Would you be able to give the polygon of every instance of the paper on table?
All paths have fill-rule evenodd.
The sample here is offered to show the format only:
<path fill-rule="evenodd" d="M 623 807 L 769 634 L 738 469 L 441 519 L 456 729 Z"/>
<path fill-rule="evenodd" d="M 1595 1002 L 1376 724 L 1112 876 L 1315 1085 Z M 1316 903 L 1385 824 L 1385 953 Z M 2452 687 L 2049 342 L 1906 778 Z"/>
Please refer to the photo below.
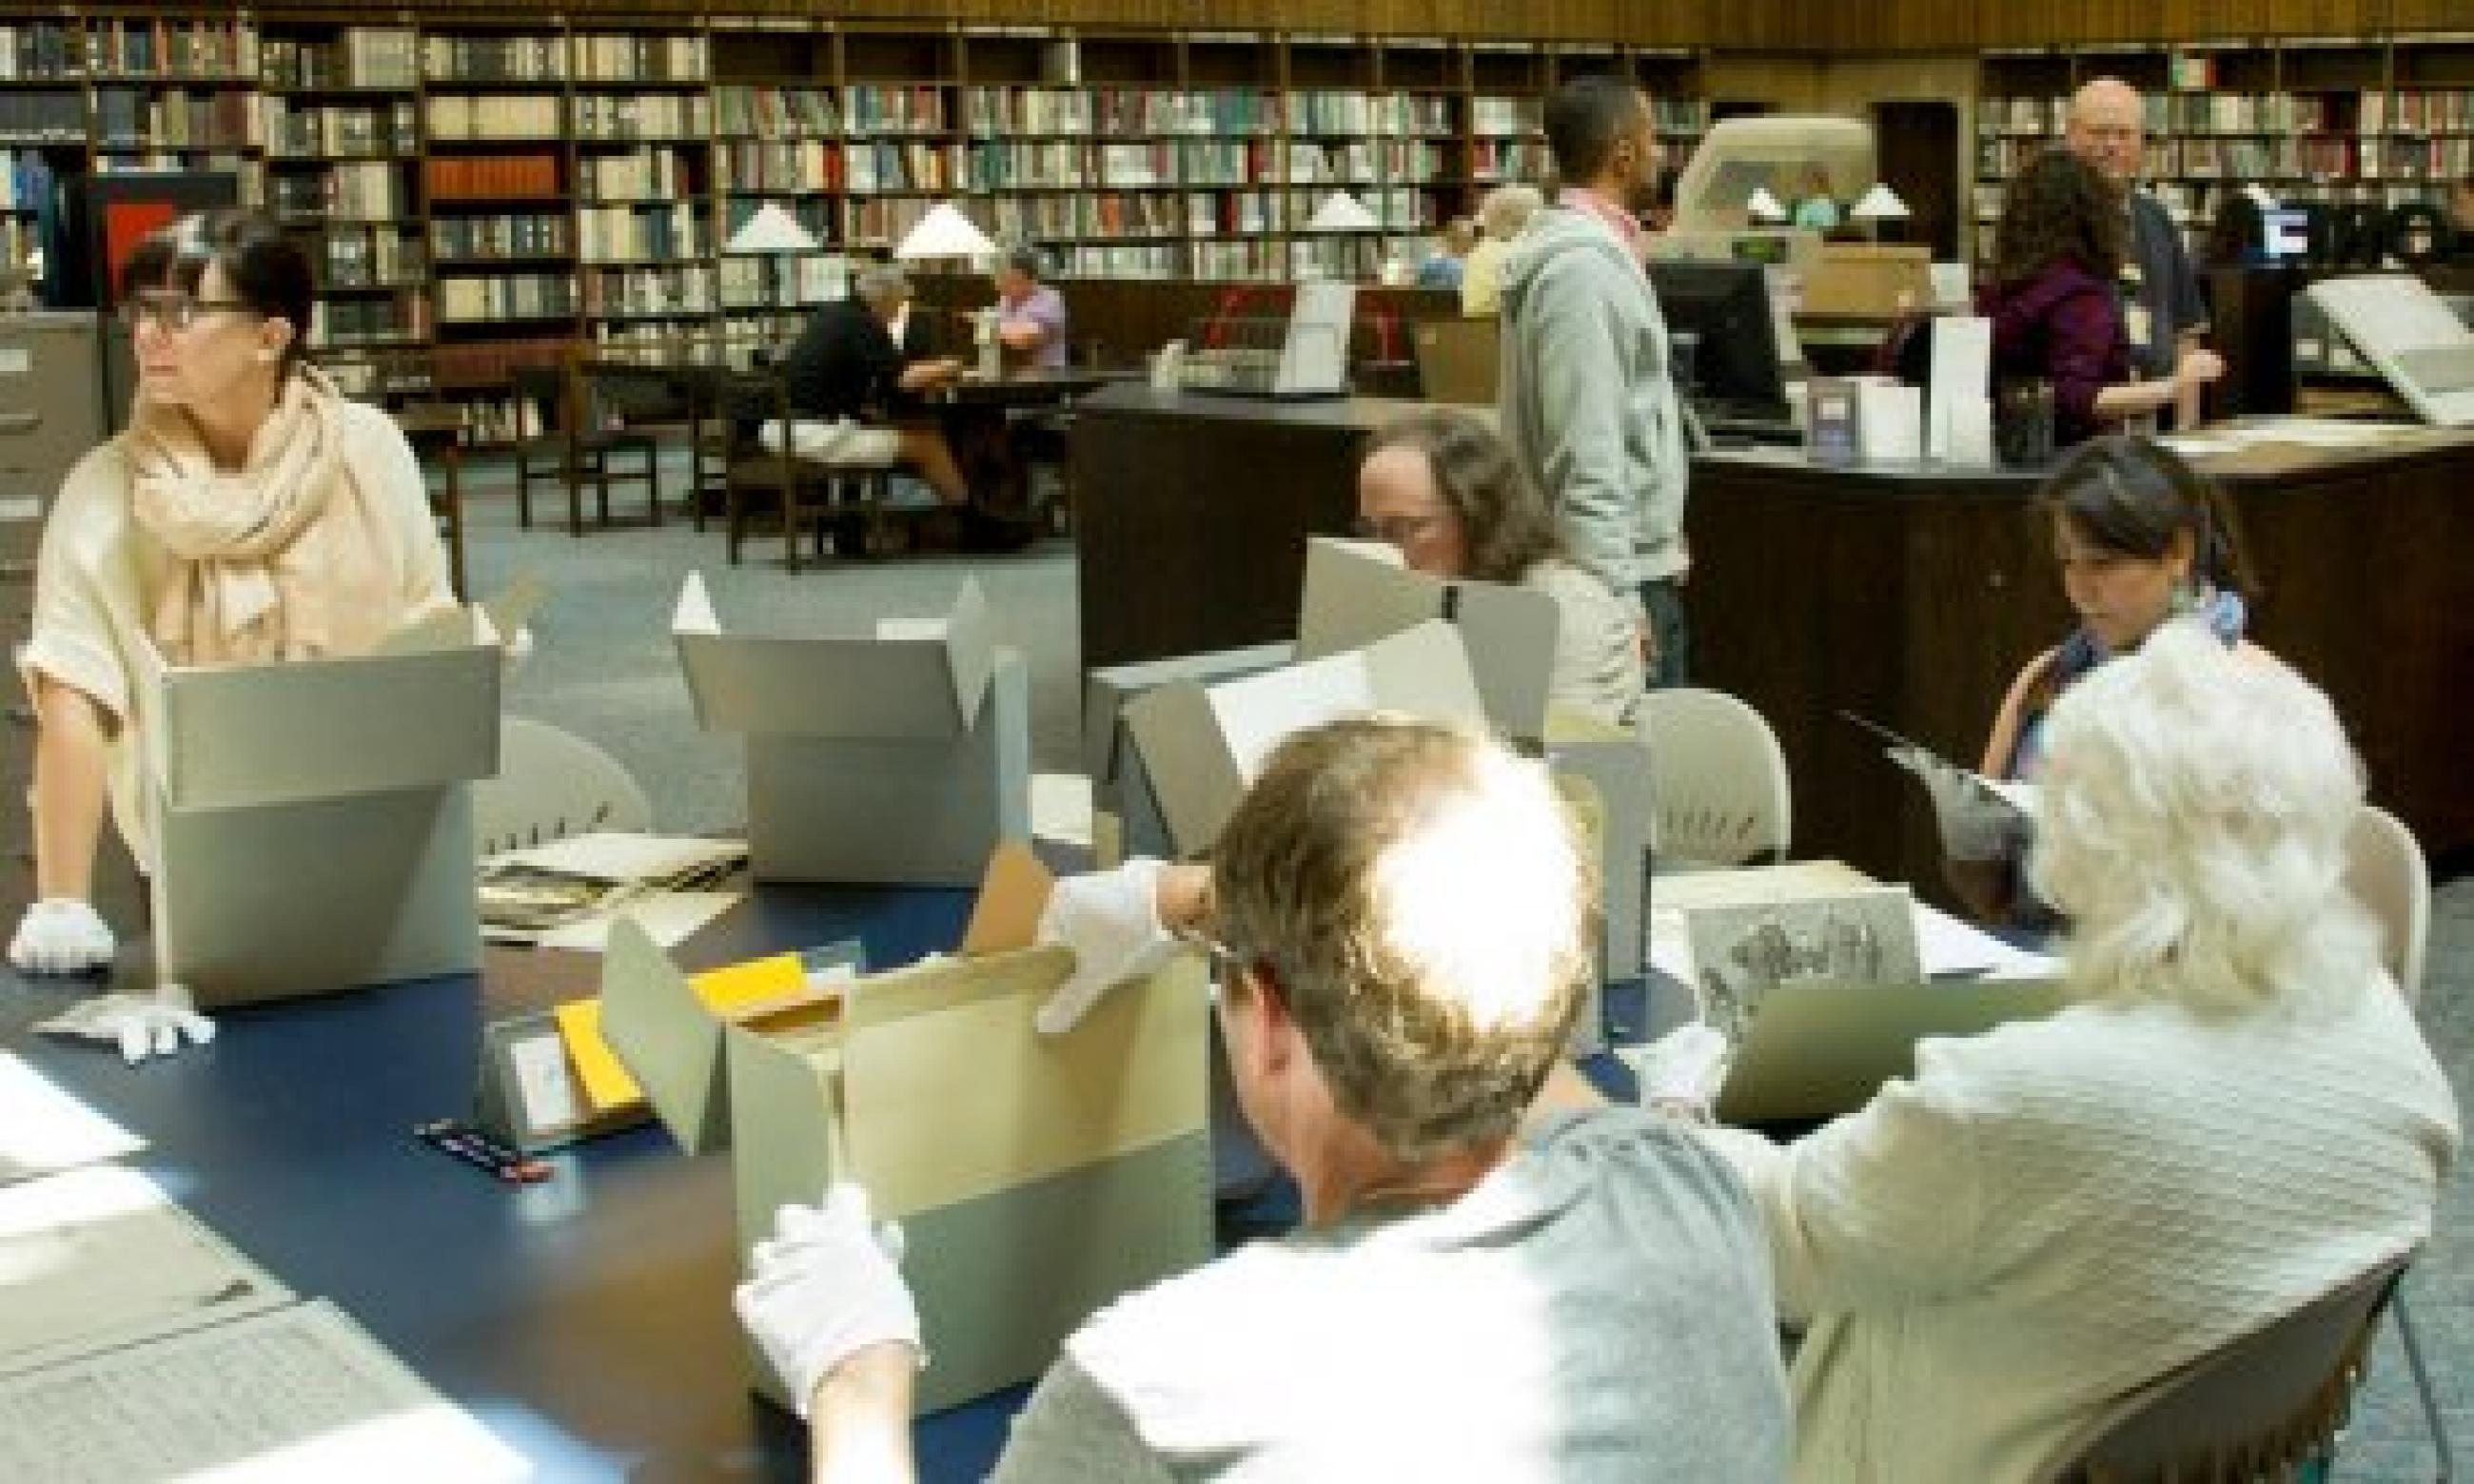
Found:
<path fill-rule="evenodd" d="M 1031 778 L 1030 809 L 1032 836 L 1089 849 L 1092 843 L 1093 794 L 1091 779 L 1079 774 L 1034 773 Z"/>
<path fill-rule="evenodd" d="M 1926 416 L 1927 428 L 1934 440 L 1927 450 L 1931 457 L 1951 459 L 1951 447 L 1943 442 L 1965 415 L 1956 410 L 1964 404 L 1989 400 L 1991 389 L 1991 320 L 1974 316 L 1941 316 L 1930 320 L 1931 401 Z"/>
<path fill-rule="evenodd" d="M 144 1149 L 144 1141 L 51 1083 L 12 1052 L 0 1052 L 0 1184 L 109 1160 Z"/>
<path fill-rule="evenodd" d="M 119 1484 L 139 1479 L 247 1479 L 253 1484 L 320 1484 L 338 1479 L 424 1477 L 489 1484 L 529 1476 L 529 1464 L 432 1389 L 329 1304 L 317 1300 L 0 1379 L 0 1480 L 73 1484 Z"/>
<path fill-rule="evenodd" d="M 1857 421 L 1861 457 L 1869 462 L 1893 461 L 1916 462 L 1923 458 L 1922 425 L 1923 389 L 1866 381 L 1856 383 Z"/>
<path fill-rule="evenodd" d="M 621 917 L 634 922 L 664 948 L 677 945 L 739 901 L 743 894 L 733 892 L 656 892 L 629 898 L 609 910 L 544 932 L 535 940 L 539 947 L 603 952 L 612 924 Z"/>
<path fill-rule="evenodd" d="M 236 1252 L 139 1172 L 106 1164 L 0 1186 L 0 1286 L 6 1289 L 6 1324 L 0 1324 L 0 1375 L 290 1302 L 290 1292 Z"/>
<path fill-rule="evenodd" d="M 2058 972 L 2058 961 L 2051 956 L 2018 948 L 1928 903 L 1917 903 L 1914 908 L 1919 951 L 1927 977 L 1979 975 L 1992 978 L 2050 977 Z"/>
<path fill-rule="evenodd" d="M 746 856 L 744 841 L 666 836 L 623 831 L 594 831 L 493 856 L 493 864 L 509 863 L 608 880 L 657 882 Z"/>

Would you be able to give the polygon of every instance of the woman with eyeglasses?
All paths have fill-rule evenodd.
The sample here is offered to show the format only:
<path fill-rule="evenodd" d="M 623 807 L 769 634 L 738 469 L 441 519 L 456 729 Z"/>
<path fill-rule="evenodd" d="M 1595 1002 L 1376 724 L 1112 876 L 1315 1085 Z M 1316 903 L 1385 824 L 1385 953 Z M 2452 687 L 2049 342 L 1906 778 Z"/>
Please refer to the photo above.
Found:
<path fill-rule="evenodd" d="M 1637 624 L 1604 583 L 1567 560 L 1549 508 L 1511 456 L 1508 445 L 1485 423 L 1466 413 L 1437 409 L 1409 415 L 1376 432 L 1360 466 L 1358 487 L 1359 532 L 1397 547 L 1408 568 L 1439 577 L 1470 579 L 1531 587 L 1555 599 L 1560 619 L 1548 700 L 1620 727 L 1630 720 L 1646 684 Z"/>
<path fill-rule="evenodd" d="M 37 896 L 10 943 L 11 963 L 28 974 L 75 974 L 109 964 L 114 934 L 90 905 L 90 879 L 107 801 L 141 869 L 153 864 L 137 780 L 137 658 L 150 646 L 172 665 L 245 664 L 355 654 L 454 600 L 419 467 L 404 438 L 385 412 L 347 400 L 304 354 L 313 300 L 311 266 L 300 247 L 260 215 L 222 210 L 186 217 L 143 240 L 123 273 L 121 316 L 133 338 L 139 379 L 128 428 L 79 461 L 61 488 L 39 551 L 32 635 L 16 657 L 38 724 L 32 798 Z M 157 1025 L 148 1048 L 172 1050 L 177 1031 Z"/>

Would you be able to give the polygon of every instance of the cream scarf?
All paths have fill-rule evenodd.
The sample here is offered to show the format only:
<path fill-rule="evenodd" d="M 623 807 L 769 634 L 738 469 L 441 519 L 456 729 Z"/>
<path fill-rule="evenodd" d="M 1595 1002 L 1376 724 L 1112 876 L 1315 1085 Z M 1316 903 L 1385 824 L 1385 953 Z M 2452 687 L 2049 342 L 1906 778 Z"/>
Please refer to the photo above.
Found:
<path fill-rule="evenodd" d="M 363 533 L 353 529 L 361 513 L 343 456 L 339 395 L 322 372 L 306 368 L 284 380 L 275 408 L 254 436 L 241 470 L 218 470 L 188 414 L 179 408 L 142 404 L 123 443 L 133 468 L 134 517 L 176 558 L 153 604 L 153 634 L 165 658 L 175 664 L 211 664 L 309 658 L 333 651 L 340 605 L 384 588 L 386 578 Z"/>

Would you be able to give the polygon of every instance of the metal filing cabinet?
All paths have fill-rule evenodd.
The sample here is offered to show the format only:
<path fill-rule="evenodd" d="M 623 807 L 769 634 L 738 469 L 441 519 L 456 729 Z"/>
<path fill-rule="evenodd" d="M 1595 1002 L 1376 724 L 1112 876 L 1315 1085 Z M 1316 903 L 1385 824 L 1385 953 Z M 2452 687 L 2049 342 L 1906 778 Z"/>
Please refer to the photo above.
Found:
<path fill-rule="evenodd" d="M 12 652 L 30 632 L 36 556 L 45 520 L 69 467 L 105 437 L 98 317 L 92 312 L 37 312 L 0 315 L 0 642 Z M 31 780 L 34 730 L 29 702 L 11 666 L 0 682 L 7 721 L 0 728 L 0 820 L 6 820 L 7 861 L 0 871 L 0 939 L 12 931 L 33 893 L 31 823 L 23 802 Z M 96 864 L 95 896 L 99 909 L 123 934 L 134 933 L 142 919 L 143 895 L 115 832 L 108 826 Z"/>

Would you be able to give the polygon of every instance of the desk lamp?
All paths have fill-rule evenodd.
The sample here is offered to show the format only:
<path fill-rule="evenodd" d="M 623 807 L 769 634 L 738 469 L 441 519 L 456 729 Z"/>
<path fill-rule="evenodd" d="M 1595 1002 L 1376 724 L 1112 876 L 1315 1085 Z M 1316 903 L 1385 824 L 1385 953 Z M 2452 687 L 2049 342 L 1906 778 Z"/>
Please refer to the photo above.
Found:
<path fill-rule="evenodd" d="M 765 264 L 768 316 L 768 342 L 779 342 L 779 311 L 783 305 L 781 267 L 784 256 L 813 252 L 819 247 L 817 239 L 777 203 L 768 202 L 760 206 L 727 240 L 722 251 L 729 255 L 762 255 Z"/>
<path fill-rule="evenodd" d="M 1382 224 L 1372 211 L 1347 191 L 1336 188 L 1322 201 L 1315 211 L 1299 229 L 1304 233 L 1335 235 L 1381 230 Z M 1343 277 L 1353 277 L 1354 274 L 1343 274 Z"/>
<path fill-rule="evenodd" d="M 950 203 L 939 203 L 929 210 L 904 236 L 892 253 L 898 261 L 950 258 L 982 260 L 994 257 L 999 250 L 996 243 L 961 210 Z M 972 313 L 975 342 L 982 374 L 994 373 L 999 358 L 997 308 L 991 306 Z"/>
<path fill-rule="evenodd" d="M 1755 187 L 1746 203 L 1747 214 L 1754 221 L 1775 225 L 1786 222 L 1789 214 L 1784 204 L 1764 185 Z"/>
<path fill-rule="evenodd" d="M 1906 221 L 1911 214 L 1906 204 L 1886 183 L 1877 181 L 1856 202 L 1849 212 L 1850 220 L 1863 225 L 1868 234 L 1878 238 L 1881 232 L 1883 223 Z"/>

